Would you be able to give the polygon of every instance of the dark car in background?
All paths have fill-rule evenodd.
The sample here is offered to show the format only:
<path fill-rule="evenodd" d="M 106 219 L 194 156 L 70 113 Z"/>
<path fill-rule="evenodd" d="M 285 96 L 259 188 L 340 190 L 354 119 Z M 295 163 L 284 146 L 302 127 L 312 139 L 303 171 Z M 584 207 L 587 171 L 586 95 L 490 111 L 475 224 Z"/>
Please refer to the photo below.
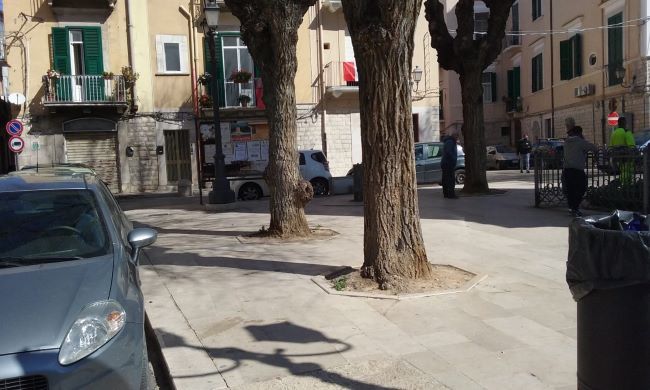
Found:
<path fill-rule="evenodd" d="M 442 183 L 442 171 L 441 166 L 443 142 L 421 142 L 415 144 L 416 175 L 418 184 L 429 183 Z M 457 162 L 455 170 L 456 184 L 464 184 L 465 178 L 465 155 L 462 147 L 457 144 Z"/>
<path fill-rule="evenodd" d="M 0 178 L 0 305 L 2 316 L 0 325 L 0 389 L 148 389 L 153 383 L 148 361 L 144 327 L 145 312 L 138 272 L 138 257 L 140 249 L 155 242 L 156 231 L 145 228 L 134 229 L 107 188 L 95 175 L 79 173 L 64 175 L 59 172 L 39 173 L 28 171 Z"/>
<path fill-rule="evenodd" d="M 535 162 L 535 155 L 539 154 L 543 156 L 542 160 L 545 164 L 543 169 L 562 169 L 562 163 L 564 143 L 564 139 L 558 138 L 547 138 L 545 139 L 538 139 L 533 146 L 531 156 L 531 166 L 533 166 Z"/>

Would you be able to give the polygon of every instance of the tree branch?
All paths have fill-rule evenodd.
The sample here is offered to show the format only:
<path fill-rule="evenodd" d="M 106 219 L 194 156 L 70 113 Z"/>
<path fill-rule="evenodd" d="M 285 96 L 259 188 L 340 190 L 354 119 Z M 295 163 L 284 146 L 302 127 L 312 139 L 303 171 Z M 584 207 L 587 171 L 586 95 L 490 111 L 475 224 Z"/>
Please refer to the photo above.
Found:
<path fill-rule="evenodd" d="M 481 59 L 482 69 L 484 69 L 492 63 L 498 56 L 501 52 L 507 21 L 509 17 L 511 8 L 515 0 L 484 0 L 485 4 L 490 10 L 490 15 L 488 21 L 488 31 L 481 45 L 481 51 L 482 57 Z"/>
<path fill-rule="evenodd" d="M 460 63 L 454 51 L 454 39 L 449 32 L 445 19 L 445 9 L 443 4 L 438 0 L 426 0 L 425 5 L 425 15 L 426 19 L 429 23 L 429 30 L 431 38 L 431 46 L 437 50 L 438 62 L 443 69 L 459 72 L 460 68 Z"/>

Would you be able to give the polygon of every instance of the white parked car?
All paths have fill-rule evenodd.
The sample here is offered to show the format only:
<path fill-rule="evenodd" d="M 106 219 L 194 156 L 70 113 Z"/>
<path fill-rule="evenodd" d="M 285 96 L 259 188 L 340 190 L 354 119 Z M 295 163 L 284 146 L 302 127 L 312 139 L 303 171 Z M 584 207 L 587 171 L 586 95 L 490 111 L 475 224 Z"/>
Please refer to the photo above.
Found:
<path fill-rule="evenodd" d="M 332 176 L 329 170 L 329 164 L 325 155 L 319 150 L 299 150 L 299 167 L 302 177 L 313 185 L 315 195 L 329 195 Z M 271 194 L 262 172 L 253 172 L 248 175 L 229 178 L 230 184 L 238 199 L 245 200 L 255 200 Z"/>
<path fill-rule="evenodd" d="M 486 161 L 486 165 L 488 169 L 501 169 L 514 168 L 519 166 L 519 158 L 515 150 L 509 146 L 505 145 L 494 145 L 486 147 L 487 158 Z"/>

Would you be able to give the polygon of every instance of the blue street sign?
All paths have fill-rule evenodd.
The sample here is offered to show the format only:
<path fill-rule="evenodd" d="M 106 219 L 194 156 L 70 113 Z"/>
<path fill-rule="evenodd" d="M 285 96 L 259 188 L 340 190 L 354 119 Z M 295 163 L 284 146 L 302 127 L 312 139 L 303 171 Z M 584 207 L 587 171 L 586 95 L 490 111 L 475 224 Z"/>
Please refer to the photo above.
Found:
<path fill-rule="evenodd" d="M 24 128 L 22 123 L 18 120 L 12 120 L 7 123 L 6 128 L 7 133 L 13 136 L 19 136 L 22 134 L 23 128 Z"/>

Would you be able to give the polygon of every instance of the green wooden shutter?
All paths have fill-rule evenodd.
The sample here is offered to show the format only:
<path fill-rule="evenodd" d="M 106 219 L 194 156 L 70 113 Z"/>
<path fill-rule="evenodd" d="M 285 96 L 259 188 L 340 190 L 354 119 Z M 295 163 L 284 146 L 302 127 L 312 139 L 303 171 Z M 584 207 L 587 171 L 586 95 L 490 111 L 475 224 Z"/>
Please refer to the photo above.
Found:
<path fill-rule="evenodd" d="M 507 73 L 507 94 L 508 98 L 512 99 L 514 96 L 514 70 L 508 70 Z"/>
<path fill-rule="evenodd" d="M 514 93 L 513 97 L 516 99 L 520 97 L 521 96 L 520 77 L 520 67 L 517 67 L 513 68 L 513 75 L 514 85 L 513 89 Z"/>
<path fill-rule="evenodd" d="M 79 27 L 82 32 L 84 53 L 84 71 L 86 75 L 97 76 L 102 74 L 104 70 L 103 65 L 103 55 L 101 29 L 100 27 Z M 86 79 L 84 84 L 85 100 L 92 101 L 102 101 L 106 100 L 104 89 L 104 80 L 100 77 Z"/>
<path fill-rule="evenodd" d="M 215 37 L 215 54 L 217 66 L 217 74 L 212 77 L 212 81 L 206 88 L 208 94 L 212 95 L 212 88 L 216 87 L 218 92 L 219 106 L 224 108 L 225 104 L 225 97 L 224 76 L 222 52 L 222 34 L 217 34 Z M 206 73 L 212 74 L 208 37 L 204 37 L 204 68 Z"/>
<path fill-rule="evenodd" d="M 52 31 L 53 68 L 61 74 L 66 75 L 70 74 L 70 58 L 68 32 L 66 28 L 53 27 Z"/>
<path fill-rule="evenodd" d="M 52 30 L 52 41 L 53 63 L 53 68 L 62 75 L 69 75 L 71 71 L 69 40 L 68 30 L 65 28 L 54 27 Z M 72 101 L 71 80 L 62 78 L 55 81 L 54 90 L 55 96 L 58 101 Z"/>
<path fill-rule="evenodd" d="M 582 75 L 582 40 L 580 34 L 577 34 L 572 38 L 573 42 L 573 71 L 574 77 Z"/>
<path fill-rule="evenodd" d="M 572 40 L 570 39 L 568 40 L 560 41 L 560 75 L 561 80 L 568 80 L 573 77 L 572 60 Z"/>
<path fill-rule="evenodd" d="M 496 102 L 497 100 L 497 92 L 496 77 L 496 73 L 492 72 L 490 73 L 491 93 L 491 100 L 492 102 Z"/>
<path fill-rule="evenodd" d="M 608 18 L 608 26 L 616 25 L 616 27 L 608 27 L 608 68 L 609 84 L 610 86 L 618 84 L 622 81 L 616 77 L 616 68 L 623 65 L 623 33 L 621 24 L 622 22 L 622 13 L 619 13 Z"/>

